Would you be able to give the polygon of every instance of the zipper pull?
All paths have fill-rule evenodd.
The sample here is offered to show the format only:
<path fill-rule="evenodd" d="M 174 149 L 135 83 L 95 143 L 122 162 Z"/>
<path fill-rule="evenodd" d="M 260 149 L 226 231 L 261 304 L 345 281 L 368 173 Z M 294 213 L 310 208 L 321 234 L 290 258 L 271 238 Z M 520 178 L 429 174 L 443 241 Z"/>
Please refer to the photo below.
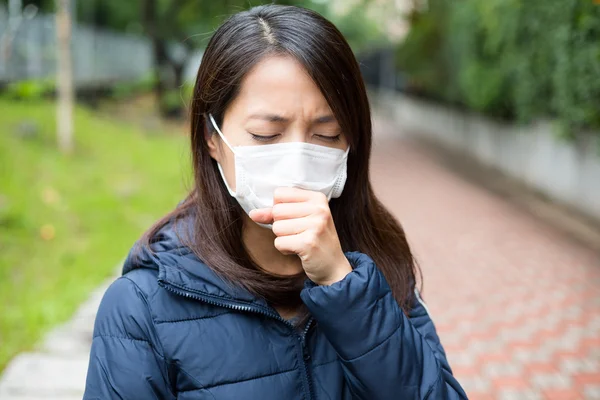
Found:
<path fill-rule="evenodd" d="M 302 343 L 303 357 L 305 361 L 309 361 L 311 357 L 310 353 L 305 341 L 303 339 Z"/>

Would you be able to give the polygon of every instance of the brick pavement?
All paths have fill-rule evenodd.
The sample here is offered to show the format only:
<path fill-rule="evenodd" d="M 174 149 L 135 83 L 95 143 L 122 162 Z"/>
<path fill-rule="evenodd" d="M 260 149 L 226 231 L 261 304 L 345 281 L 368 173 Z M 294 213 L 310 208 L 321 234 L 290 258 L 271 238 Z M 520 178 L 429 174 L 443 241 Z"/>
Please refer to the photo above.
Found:
<path fill-rule="evenodd" d="M 435 161 L 429 152 L 378 120 L 377 135 L 372 163 L 372 178 L 376 192 L 402 222 L 424 275 L 424 298 L 428 304 L 455 373 L 472 399 L 600 399 L 600 254 L 578 244 L 555 228 L 523 211 L 504 199 L 470 183 Z"/>

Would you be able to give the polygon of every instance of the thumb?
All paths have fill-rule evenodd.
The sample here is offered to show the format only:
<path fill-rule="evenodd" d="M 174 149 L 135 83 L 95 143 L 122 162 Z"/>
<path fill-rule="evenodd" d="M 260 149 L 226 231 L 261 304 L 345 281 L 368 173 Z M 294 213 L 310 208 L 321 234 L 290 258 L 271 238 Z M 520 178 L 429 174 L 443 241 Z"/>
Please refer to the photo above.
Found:
<path fill-rule="evenodd" d="M 259 209 L 255 209 L 251 211 L 250 210 L 249 216 L 254 222 L 264 224 L 272 224 L 273 222 L 272 208 L 263 208 Z"/>

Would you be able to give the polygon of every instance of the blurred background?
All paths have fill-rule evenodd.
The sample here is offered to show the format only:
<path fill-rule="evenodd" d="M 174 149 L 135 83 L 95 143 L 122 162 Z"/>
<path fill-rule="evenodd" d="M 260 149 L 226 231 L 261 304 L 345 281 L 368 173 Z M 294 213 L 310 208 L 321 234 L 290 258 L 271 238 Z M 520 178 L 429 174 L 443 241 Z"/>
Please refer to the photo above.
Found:
<path fill-rule="evenodd" d="M 402 222 L 424 274 L 423 292 L 457 377 L 473 399 L 600 399 L 600 2 L 593 0 L 299 0 L 281 1 L 231 0 L 0 0 L 0 399 L 81 398 L 95 310 L 106 284 L 118 274 L 119 265 L 133 243 L 155 220 L 173 208 L 191 186 L 187 113 L 196 72 L 210 35 L 228 15 L 264 3 L 301 5 L 322 13 L 341 29 L 356 53 L 371 97 L 375 134 L 371 176 L 378 195 Z"/>

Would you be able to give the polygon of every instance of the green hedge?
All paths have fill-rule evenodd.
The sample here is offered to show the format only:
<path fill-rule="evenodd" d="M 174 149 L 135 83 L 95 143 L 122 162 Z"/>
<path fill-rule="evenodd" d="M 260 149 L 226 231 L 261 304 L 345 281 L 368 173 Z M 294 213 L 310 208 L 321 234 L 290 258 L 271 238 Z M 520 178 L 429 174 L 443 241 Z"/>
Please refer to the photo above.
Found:
<path fill-rule="evenodd" d="M 56 86 L 54 81 L 50 79 L 43 79 L 39 80 L 24 80 L 10 83 L 0 91 L 0 96 L 4 97 L 11 100 L 28 101 L 38 101 L 43 98 L 51 96 L 52 94 L 56 92 Z"/>
<path fill-rule="evenodd" d="M 411 15 L 412 28 L 397 52 L 397 67 L 408 76 L 409 87 L 415 91 L 480 112 L 500 117 L 528 121 L 541 117 L 555 118 L 565 133 L 583 129 L 590 129 L 600 132 L 600 5 L 593 0 L 429 0 L 428 7 Z"/>

